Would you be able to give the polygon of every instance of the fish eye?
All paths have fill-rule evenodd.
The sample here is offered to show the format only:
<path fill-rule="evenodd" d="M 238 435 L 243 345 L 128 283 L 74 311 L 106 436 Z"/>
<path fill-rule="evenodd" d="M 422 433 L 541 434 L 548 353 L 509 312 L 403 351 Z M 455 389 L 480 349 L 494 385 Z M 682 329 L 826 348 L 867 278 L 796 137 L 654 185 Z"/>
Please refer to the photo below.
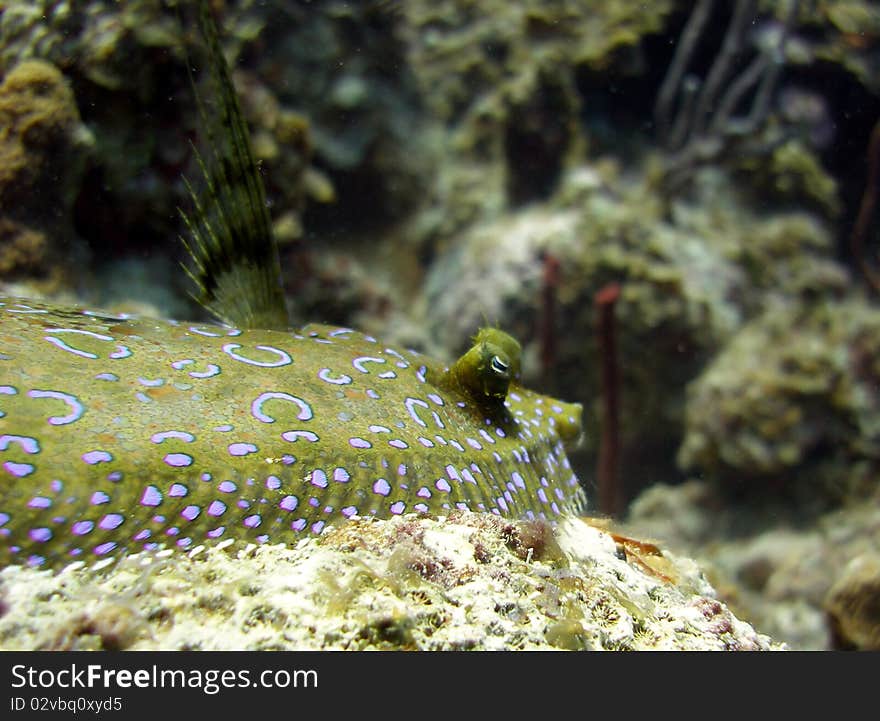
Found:
<path fill-rule="evenodd" d="M 507 363 L 497 355 L 495 355 L 491 358 L 490 367 L 495 374 L 506 376 L 509 370 L 509 364 Z"/>

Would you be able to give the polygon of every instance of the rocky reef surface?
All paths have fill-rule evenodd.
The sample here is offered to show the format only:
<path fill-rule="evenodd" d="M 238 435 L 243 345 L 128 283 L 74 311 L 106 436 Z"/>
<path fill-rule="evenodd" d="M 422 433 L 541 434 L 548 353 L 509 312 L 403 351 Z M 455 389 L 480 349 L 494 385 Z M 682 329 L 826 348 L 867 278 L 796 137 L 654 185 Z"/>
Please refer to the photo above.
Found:
<path fill-rule="evenodd" d="M 0 646 L 4 649 L 217 650 L 781 650 L 785 648 L 738 619 L 720 601 L 693 561 L 613 536 L 574 518 L 554 530 L 541 523 L 508 521 L 489 515 L 458 512 L 446 518 L 407 516 L 387 520 L 355 519 L 290 548 L 280 545 L 203 549 L 199 552 L 131 556 L 100 571 L 75 564 L 57 573 L 14 566 L 0 571 Z"/>

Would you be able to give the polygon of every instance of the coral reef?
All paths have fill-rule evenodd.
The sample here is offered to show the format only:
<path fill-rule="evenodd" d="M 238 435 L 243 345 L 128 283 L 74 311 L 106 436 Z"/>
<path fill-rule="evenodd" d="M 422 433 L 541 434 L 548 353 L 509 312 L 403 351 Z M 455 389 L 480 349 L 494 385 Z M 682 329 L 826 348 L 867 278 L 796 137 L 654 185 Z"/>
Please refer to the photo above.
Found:
<path fill-rule="evenodd" d="M 876 552 L 855 557 L 848 563 L 829 591 L 825 603 L 825 607 L 830 617 L 837 646 L 855 648 L 865 650 L 880 650 L 880 608 L 877 603 L 880 596 L 880 555 Z"/>
<path fill-rule="evenodd" d="M 839 500 L 860 490 L 859 486 L 872 486 L 871 474 L 858 467 L 860 463 L 876 467 L 880 445 L 880 401 L 877 380 L 880 369 L 880 312 L 855 299 L 802 305 L 775 304 L 741 330 L 718 355 L 710 366 L 688 389 L 685 439 L 680 451 L 680 461 L 684 467 L 704 469 L 715 477 L 730 478 L 738 483 L 764 481 L 795 495 Z"/>
<path fill-rule="evenodd" d="M 100 571 L 76 564 L 55 575 L 14 566 L 0 572 L 0 586 L 5 612 L 0 619 L 0 647 L 7 649 L 237 649 L 260 650 L 303 649 L 511 650 L 518 649 L 619 650 L 627 649 L 766 650 L 783 648 L 739 620 L 720 602 L 691 560 L 664 554 L 655 558 L 662 572 L 636 563 L 612 537 L 573 518 L 556 530 L 538 523 L 504 521 L 493 516 L 457 512 L 446 519 L 408 516 L 385 520 L 355 519 L 293 548 L 272 546 L 133 557 Z"/>
<path fill-rule="evenodd" d="M 71 208 L 80 183 L 92 137 L 82 124 L 68 83 L 56 67 L 42 61 L 23 61 L 6 73 L 0 87 L 0 221 L 0 278 L 8 281 L 34 275 L 50 287 L 66 275 L 69 283 L 71 272 L 61 263 L 63 247 L 68 258 L 76 256 L 66 246 L 76 242 L 70 227 Z"/>
<path fill-rule="evenodd" d="M 739 616 L 774 638 L 784 639 L 793 649 L 876 648 L 878 624 L 876 610 L 877 560 L 880 549 L 880 515 L 875 498 L 827 511 L 810 510 L 778 498 L 765 498 L 761 504 L 733 504 L 711 483 L 693 480 L 678 486 L 659 484 L 643 492 L 632 504 L 625 528 L 628 533 L 663 539 L 663 546 L 696 559 L 724 602 Z"/>

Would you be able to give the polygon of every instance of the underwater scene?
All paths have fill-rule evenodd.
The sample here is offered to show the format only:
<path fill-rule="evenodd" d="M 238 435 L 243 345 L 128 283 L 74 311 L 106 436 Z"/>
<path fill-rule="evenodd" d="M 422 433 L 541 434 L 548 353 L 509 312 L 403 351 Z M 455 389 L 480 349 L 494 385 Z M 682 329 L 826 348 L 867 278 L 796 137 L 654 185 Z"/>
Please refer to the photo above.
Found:
<path fill-rule="evenodd" d="M 368 650 L 880 650 L 880 209 L 880 0 L 0 0 L 0 649 L 73 650 Z"/>

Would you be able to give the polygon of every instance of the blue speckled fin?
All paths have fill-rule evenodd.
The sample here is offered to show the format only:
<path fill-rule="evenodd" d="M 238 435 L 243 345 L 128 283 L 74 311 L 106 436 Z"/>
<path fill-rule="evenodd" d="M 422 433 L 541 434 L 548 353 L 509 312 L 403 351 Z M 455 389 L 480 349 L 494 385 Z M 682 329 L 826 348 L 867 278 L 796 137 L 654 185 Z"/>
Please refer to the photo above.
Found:
<path fill-rule="evenodd" d="M 246 328 L 285 329 L 289 325 L 284 299 L 277 245 L 273 235 L 262 180 L 252 153 L 248 132 L 219 42 L 217 29 L 206 0 L 198 0 L 198 25 L 206 47 L 215 107 L 209 114 L 203 99 L 193 85 L 207 148 L 207 160 L 196 150 L 196 156 L 204 178 L 204 189 L 198 195 L 185 179 L 194 206 L 191 213 L 180 211 L 190 236 L 182 240 L 192 259 L 192 268 L 185 268 L 197 287 L 194 297 L 203 307 L 224 322 Z"/>

